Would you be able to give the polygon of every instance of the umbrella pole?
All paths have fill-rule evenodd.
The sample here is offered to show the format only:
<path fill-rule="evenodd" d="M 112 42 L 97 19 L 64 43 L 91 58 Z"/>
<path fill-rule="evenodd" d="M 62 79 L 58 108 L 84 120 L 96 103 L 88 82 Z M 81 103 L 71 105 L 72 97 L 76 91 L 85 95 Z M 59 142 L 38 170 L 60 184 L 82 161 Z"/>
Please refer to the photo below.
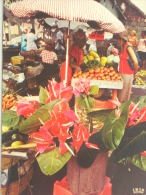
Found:
<path fill-rule="evenodd" d="M 66 62 L 65 75 L 65 87 L 67 84 L 67 80 L 68 66 L 68 57 L 69 43 L 69 34 L 70 26 L 70 22 L 69 20 L 68 29 L 67 42 L 66 55 Z"/>

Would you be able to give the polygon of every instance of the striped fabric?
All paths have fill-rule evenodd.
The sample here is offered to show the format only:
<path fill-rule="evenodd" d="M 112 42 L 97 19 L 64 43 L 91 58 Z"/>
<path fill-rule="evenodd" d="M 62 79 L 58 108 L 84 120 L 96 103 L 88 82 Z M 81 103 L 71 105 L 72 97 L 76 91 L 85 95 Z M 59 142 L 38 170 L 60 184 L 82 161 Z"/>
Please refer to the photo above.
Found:
<path fill-rule="evenodd" d="M 46 13 L 51 16 L 59 19 L 63 19 L 73 21 L 77 21 L 86 22 L 92 20 L 98 22 L 101 28 L 112 33 L 119 33 L 125 31 L 125 28 L 123 24 L 107 9 L 104 6 L 97 2 L 93 0 L 24 0 L 19 2 L 13 3 L 10 5 L 10 9 L 13 14 L 18 17 L 22 18 L 29 17 L 36 14 L 38 12 L 42 12 Z"/>

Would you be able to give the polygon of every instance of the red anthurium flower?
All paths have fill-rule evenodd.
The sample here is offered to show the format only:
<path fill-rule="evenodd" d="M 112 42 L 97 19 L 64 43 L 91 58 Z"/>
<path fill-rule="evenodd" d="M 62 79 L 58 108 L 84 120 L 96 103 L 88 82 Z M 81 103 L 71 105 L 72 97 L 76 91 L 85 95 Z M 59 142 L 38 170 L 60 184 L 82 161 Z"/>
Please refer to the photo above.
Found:
<path fill-rule="evenodd" d="M 76 97 L 80 97 L 81 93 L 85 92 L 88 96 L 90 93 L 91 86 L 90 85 L 90 81 L 87 77 L 86 79 L 84 78 L 80 78 L 78 82 L 75 83 L 74 87 L 74 91 L 73 92 Z"/>
<path fill-rule="evenodd" d="M 140 154 L 145 157 L 146 157 L 146 151 L 142 152 Z"/>
<path fill-rule="evenodd" d="M 49 142 L 41 143 L 43 142 L 38 142 L 37 144 L 37 148 L 40 153 L 42 153 L 47 150 L 48 151 L 49 151 L 55 148 L 55 146 L 54 142 Z"/>
<path fill-rule="evenodd" d="M 76 152 L 78 153 L 79 150 L 83 142 L 83 141 L 88 142 L 89 137 L 90 135 L 88 131 L 87 131 L 83 125 L 74 125 L 74 129 L 72 133 L 73 137 L 73 142 L 70 144 L 74 147 L 75 147 Z"/>
<path fill-rule="evenodd" d="M 36 139 L 37 142 L 38 140 L 37 144 L 37 148 L 40 153 L 42 153 L 47 150 L 49 151 L 53 149 L 54 147 L 55 149 L 55 145 L 53 141 L 52 142 L 53 136 L 49 133 L 50 132 L 43 129 L 41 129 L 37 132 L 31 133 L 29 136 L 32 138 Z"/>
<path fill-rule="evenodd" d="M 118 120 L 120 116 L 120 111 L 119 106 L 116 110 L 115 108 L 115 115 Z"/>
<path fill-rule="evenodd" d="M 78 123 L 79 123 L 80 119 L 78 118 L 73 110 L 68 110 L 62 113 L 67 117 L 67 118 L 72 120 Z"/>
<path fill-rule="evenodd" d="M 86 142 L 85 143 L 86 147 L 90 149 L 98 149 L 99 151 L 99 147 L 95 144 L 90 143 Z"/>
<path fill-rule="evenodd" d="M 137 122 L 137 123 L 146 121 L 146 107 L 142 108 L 139 112 L 139 116 L 140 116 Z"/>
<path fill-rule="evenodd" d="M 47 81 L 49 82 L 48 86 L 50 98 L 48 99 L 46 103 L 48 103 L 56 99 L 63 99 L 67 101 L 70 101 L 71 97 L 72 99 L 73 92 L 73 88 L 72 86 L 66 87 L 64 87 L 63 83 L 57 83 L 53 78 L 52 81 Z"/>
<path fill-rule="evenodd" d="M 22 100 L 21 102 L 17 103 L 17 113 L 20 117 L 22 115 L 26 118 L 27 118 L 33 114 L 34 114 L 34 113 L 37 109 L 38 108 L 34 107 L 40 103 L 38 101 L 34 101 Z"/>
<path fill-rule="evenodd" d="M 60 151 L 58 155 L 59 156 L 68 151 L 68 147 L 67 149 L 65 142 L 61 140 L 60 139 L 59 144 Z"/>
<path fill-rule="evenodd" d="M 49 141 L 50 142 L 53 138 L 53 136 L 47 131 L 41 128 L 40 129 L 38 132 L 34 132 L 29 135 L 31 138 L 35 138 L 37 140 L 44 142 L 45 141 Z"/>
<path fill-rule="evenodd" d="M 130 104 L 129 111 L 129 116 L 127 126 L 130 126 L 135 125 L 136 122 L 139 117 L 139 113 L 137 109 L 137 106 L 138 104 L 135 105 L 133 102 Z"/>
<path fill-rule="evenodd" d="M 66 100 L 64 101 L 68 101 L 68 103 L 71 99 L 73 95 L 73 87 L 71 86 L 69 86 L 61 90 L 60 94 L 60 98 Z"/>
<path fill-rule="evenodd" d="M 71 135 L 67 134 L 63 134 L 59 136 L 58 137 L 59 141 L 59 145 L 60 151 L 58 155 L 58 156 L 68 151 L 68 150 L 71 151 L 69 148 L 69 147 L 66 142 L 66 140 L 72 137 Z"/>

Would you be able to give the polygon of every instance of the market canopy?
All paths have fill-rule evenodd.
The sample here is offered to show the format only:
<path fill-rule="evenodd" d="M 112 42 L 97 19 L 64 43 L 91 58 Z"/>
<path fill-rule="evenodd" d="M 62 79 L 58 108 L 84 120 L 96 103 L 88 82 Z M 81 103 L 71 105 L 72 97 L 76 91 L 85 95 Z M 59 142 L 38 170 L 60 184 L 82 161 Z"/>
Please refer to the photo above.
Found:
<path fill-rule="evenodd" d="M 59 20 L 56 18 L 46 18 L 44 19 L 47 24 L 52 27 L 53 27 L 55 22 L 57 22 L 58 28 L 68 28 L 69 22 L 70 21 L 63 20 Z M 70 28 L 71 30 L 75 30 L 77 27 L 82 26 L 89 28 L 90 26 L 86 23 L 81 22 L 77 21 L 71 21 L 70 24 Z"/>
<path fill-rule="evenodd" d="M 71 21 L 75 21 L 86 22 L 95 21 L 101 29 L 113 33 L 119 33 L 125 31 L 125 28 L 121 21 L 116 18 L 109 10 L 99 3 L 93 0 L 23 0 L 23 1 L 12 3 L 9 8 L 13 15 L 20 18 L 28 18 L 35 15 L 40 12 L 47 14 L 52 17 L 65 20 Z"/>

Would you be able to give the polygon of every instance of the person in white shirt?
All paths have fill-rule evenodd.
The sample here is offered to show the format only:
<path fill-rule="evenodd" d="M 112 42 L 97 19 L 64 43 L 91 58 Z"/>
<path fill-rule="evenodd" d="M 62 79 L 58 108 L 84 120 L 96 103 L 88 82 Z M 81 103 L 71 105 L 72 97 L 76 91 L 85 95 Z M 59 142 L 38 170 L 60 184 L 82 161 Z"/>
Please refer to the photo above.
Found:
<path fill-rule="evenodd" d="M 32 29 L 31 30 L 27 35 L 26 33 L 25 38 L 27 42 L 27 46 L 26 51 L 37 50 L 38 49 L 35 41 L 37 40 L 37 36 L 35 35 L 35 31 L 36 30 Z"/>
<path fill-rule="evenodd" d="M 56 35 L 57 39 L 57 43 L 55 49 L 58 54 L 58 51 L 65 51 L 64 39 L 63 34 L 63 30 L 61 27 Z"/>

